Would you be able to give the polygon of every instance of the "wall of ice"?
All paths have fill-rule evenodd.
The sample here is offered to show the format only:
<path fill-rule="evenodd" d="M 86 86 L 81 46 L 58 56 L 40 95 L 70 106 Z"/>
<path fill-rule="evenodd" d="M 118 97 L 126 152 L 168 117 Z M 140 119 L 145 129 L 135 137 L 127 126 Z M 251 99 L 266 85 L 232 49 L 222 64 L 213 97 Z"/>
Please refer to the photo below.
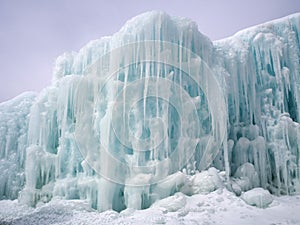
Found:
<path fill-rule="evenodd" d="M 238 194 L 254 187 L 261 186 L 276 194 L 289 194 L 300 193 L 299 113 L 300 51 L 300 14 L 294 15 L 242 31 L 230 38 L 213 42 L 199 32 L 195 23 L 187 19 L 171 17 L 162 12 L 150 12 L 132 19 L 116 34 L 89 43 L 78 52 L 66 53 L 58 58 L 55 65 L 52 85 L 39 94 L 36 100 L 21 95 L 18 101 L 0 104 L 0 167 L 10 172 L 0 175 L 0 198 L 18 198 L 22 202 L 35 206 L 39 202 L 48 202 L 54 197 L 70 199 L 86 199 L 92 207 L 101 211 L 108 209 L 121 210 L 127 208 L 146 208 L 158 199 L 163 198 L 179 191 L 189 194 L 197 193 L 202 178 L 216 179 L 216 171 L 212 169 L 199 173 L 211 166 L 227 173 L 227 187 Z"/>
<path fill-rule="evenodd" d="M 30 109 L 35 100 L 36 93 L 26 92 L 7 102 L 0 103 L 0 169 L 1 173 L 0 178 L 0 199 L 14 199 L 18 198 L 18 194 L 24 185 L 25 181 L 25 175 L 24 170 L 25 164 L 26 148 L 28 145 L 27 137 L 28 131 L 28 125 Z"/>
<path fill-rule="evenodd" d="M 230 158 L 232 173 L 244 163 L 249 162 L 253 164 L 259 177 L 260 186 L 270 189 L 274 193 L 289 194 L 300 191 L 299 186 L 300 166 L 299 137 L 299 107 L 300 57 L 300 35 L 299 31 L 300 25 L 299 13 L 289 17 L 244 30 L 227 39 L 215 42 L 214 45 L 217 53 L 222 57 L 218 58 L 228 74 L 227 78 L 228 90 L 229 127 L 228 132 L 228 141 L 230 148 Z"/>

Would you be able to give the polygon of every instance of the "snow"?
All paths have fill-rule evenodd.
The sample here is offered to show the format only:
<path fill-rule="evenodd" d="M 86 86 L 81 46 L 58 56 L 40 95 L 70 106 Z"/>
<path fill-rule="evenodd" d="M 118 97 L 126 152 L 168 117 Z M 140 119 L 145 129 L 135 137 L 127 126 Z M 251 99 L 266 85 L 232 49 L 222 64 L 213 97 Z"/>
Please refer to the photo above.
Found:
<path fill-rule="evenodd" d="M 273 200 L 273 198 L 269 191 L 265 190 L 261 188 L 255 188 L 253 189 L 248 191 L 242 194 L 241 198 L 248 204 L 251 205 L 256 206 L 260 208 L 265 208 L 271 204 Z"/>
<path fill-rule="evenodd" d="M 267 208 L 271 198 L 267 192 L 255 188 L 260 187 L 276 195 L 300 195 L 300 88 L 300 13 L 242 31 L 230 38 L 213 42 L 199 32 L 195 23 L 187 19 L 172 17 L 162 12 L 149 12 L 136 17 L 126 23 L 120 31 L 112 36 L 90 42 L 78 52 L 65 53 L 57 59 L 53 73 L 53 83 L 38 95 L 28 93 L 0 105 L 0 170 L 0 198 L 20 201 L 1 201 L 3 220 L 28 223 L 43 219 L 59 224 L 71 223 L 85 223 L 91 217 L 95 223 L 101 219 L 107 223 L 146 223 L 192 223 L 199 221 L 206 223 L 250 222 L 252 217 L 263 223 L 270 221 L 296 224 L 300 219 L 291 213 L 299 208 L 297 196 L 276 198 Z M 250 204 L 255 204 L 266 209 L 250 208 L 239 196 Z M 289 209 L 287 217 L 277 211 Z M 291 201 L 293 208 L 284 201 Z M 9 209 L 16 213 L 10 215 Z M 22 204 L 34 207 L 30 209 Z M 232 216 L 239 211 L 239 216 Z"/>
<path fill-rule="evenodd" d="M 159 201 L 155 203 L 154 203 L 152 207 L 157 208 L 163 208 L 169 212 L 175 212 L 185 207 L 186 203 L 186 196 L 183 194 L 179 192 L 170 197 L 168 197 Z"/>
<path fill-rule="evenodd" d="M 210 168 L 209 170 L 201 172 L 202 173 L 197 173 L 191 178 L 192 182 L 192 192 L 193 194 L 204 193 L 209 193 L 216 190 L 217 189 L 222 186 L 223 186 L 223 183 L 220 176 L 215 168 Z"/>
<path fill-rule="evenodd" d="M 88 210 L 88 203 L 82 200 L 62 200 L 58 199 L 42 205 L 35 209 L 18 203 L 17 201 L 5 200 L 0 201 L 0 224 L 41 224 L 71 224 L 208 224 L 218 224 L 222 225 L 239 224 L 251 225 L 254 224 L 300 224 L 300 196 L 284 196 L 278 197 L 274 196 L 273 202 L 268 207 L 263 209 L 253 206 L 247 204 L 233 193 L 221 188 L 208 194 L 197 194 L 189 197 L 181 193 L 176 193 L 175 195 L 159 201 L 149 208 L 144 210 L 127 209 L 119 213 L 110 210 L 100 213 L 93 210 Z"/>

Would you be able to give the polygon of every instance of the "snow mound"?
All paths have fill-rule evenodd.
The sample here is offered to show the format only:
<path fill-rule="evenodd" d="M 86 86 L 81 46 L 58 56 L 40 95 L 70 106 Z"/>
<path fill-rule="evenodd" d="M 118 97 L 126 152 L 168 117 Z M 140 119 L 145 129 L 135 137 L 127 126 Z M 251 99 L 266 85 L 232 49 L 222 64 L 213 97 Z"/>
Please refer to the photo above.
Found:
<path fill-rule="evenodd" d="M 204 193 L 209 193 L 214 191 L 223 186 L 223 183 L 221 178 L 216 169 L 212 167 L 208 170 L 200 173 L 195 174 L 192 179 L 192 192 L 193 194 Z"/>
<path fill-rule="evenodd" d="M 273 201 L 273 198 L 269 191 L 265 190 L 261 188 L 255 188 L 242 194 L 241 198 L 248 204 L 254 206 L 256 206 L 260 208 L 265 208 L 269 206 Z"/>
<path fill-rule="evenodd" d="M 170 212 L 175 212 L 182 208 L 186 205 L 186 196 L 183 194 L 179 192 L 174 195 L 167 198 L 161 200 L 153 204 L 153 207 L 156 208 L 163 208 L 169 211 Z"/>

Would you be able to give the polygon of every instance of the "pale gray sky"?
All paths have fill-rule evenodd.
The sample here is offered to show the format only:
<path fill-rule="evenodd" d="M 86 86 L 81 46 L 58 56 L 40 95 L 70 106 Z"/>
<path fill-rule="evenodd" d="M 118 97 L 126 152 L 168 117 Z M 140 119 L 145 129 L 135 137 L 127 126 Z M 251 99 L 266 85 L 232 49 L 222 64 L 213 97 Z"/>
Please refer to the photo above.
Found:
<path fill-rule="evenodd" d="M 164 11 L 171 15 L 187 17 L 197 22 L 201 32 L 205 34 L 213 40 L 220 39 L 231 35 L 241 29 L 300 11 L 300 5 L 299 0 L 253 0 L 249 1 L 233 0 L 155 0 L 148 1 L 144 0 L 48 0 L 0 0 L 0 102 L 10 99 L 24 91 L 31 90 L 38 91 L 50 84 L 53 64 L 56 57 L 66 51 L 78 50 L 90 40 L 110 35 L 119 30 L 128 19 L 141 13 L 152 10 L 159 10 Z"/>

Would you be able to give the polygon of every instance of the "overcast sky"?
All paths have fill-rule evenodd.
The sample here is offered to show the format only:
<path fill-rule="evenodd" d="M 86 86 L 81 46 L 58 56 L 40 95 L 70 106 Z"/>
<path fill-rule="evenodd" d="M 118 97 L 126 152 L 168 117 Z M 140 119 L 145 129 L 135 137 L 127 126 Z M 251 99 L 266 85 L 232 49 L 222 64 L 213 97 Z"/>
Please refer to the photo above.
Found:
<path fill-rule="evenodd" d="M 159 10 L 164 11 L 171 15 L 187 17 L 197 22 L 200 32 L 215 40 L 230 36 L 241 29 L 300 11 L 300 0 L 251 0 L 247 1 L 239 0 L 147 0 L 47 0 L 0 0 L 0 102 L 7 100 L 25 91 L 31 90 L 38 91 L 50 84 L 52 75 L 52 69 L 55 58 L 66 51 L 78 50 L 89 41 L 104 36 L 110 35 L 119 30 L 128 19 L 141 13 L 152 10 Z"/>

